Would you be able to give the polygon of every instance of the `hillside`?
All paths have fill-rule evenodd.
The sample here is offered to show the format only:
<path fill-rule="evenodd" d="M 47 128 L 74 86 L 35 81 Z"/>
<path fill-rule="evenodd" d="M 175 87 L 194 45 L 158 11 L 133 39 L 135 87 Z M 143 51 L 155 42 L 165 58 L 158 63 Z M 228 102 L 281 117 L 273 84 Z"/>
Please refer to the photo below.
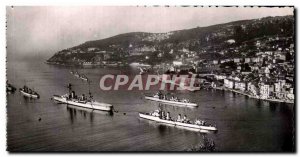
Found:
<path fill-rule="evenodd" d="M 238 21 L 205 27 L 199 27 L 190 29 L 167 32 L 168 33 L 157 33 L 135 32 L 122 34 L 101 40 L 89 41 L 77 46 L 57 52 L 48 61 L 49 63 L 80 64 L 86 62 L 99 63 L 104 61 L 115 62 L 113 61 L 124 62 L 142 61 L 150 63 L 163 62 L 185 58 L 209 59 L 230 58 L 238 56 L 250 57 L 259 51 L 271 51 L 276 50 L 278 46 L 283 48 L 287 47 L 294 42 L 294 16 L 282 16 L 280 17 L 269 17 L 258 19 Z"/>

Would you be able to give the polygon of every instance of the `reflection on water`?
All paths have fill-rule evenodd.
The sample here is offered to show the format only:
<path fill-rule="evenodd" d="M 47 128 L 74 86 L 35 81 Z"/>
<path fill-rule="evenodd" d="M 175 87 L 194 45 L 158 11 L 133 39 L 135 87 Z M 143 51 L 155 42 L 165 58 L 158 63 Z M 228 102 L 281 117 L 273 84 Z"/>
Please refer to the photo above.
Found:
<path fill-rule="evenodd" d="M 70 120 L 73 125 L 74 121 L 77 117 L 77 116 L 81 116 L 79 118 L 88 119 L 92 124 L 95 117 L 96 116 L 113 116 L 113 112 L 109 112 L 97 110 L 95 110 L 87 108 L 80 107 L 71 105 L 67 105 L 67 110 L 70 116 Z"/>

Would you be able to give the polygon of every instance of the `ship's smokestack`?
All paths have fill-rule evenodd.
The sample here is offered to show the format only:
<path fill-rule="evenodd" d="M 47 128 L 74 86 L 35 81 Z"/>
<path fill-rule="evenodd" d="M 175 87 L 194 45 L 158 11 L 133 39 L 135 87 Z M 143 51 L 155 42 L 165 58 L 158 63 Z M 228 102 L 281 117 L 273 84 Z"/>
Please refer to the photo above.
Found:
<path fill-rule="evenodd" d="M 169 121 L 170 117 L 170 114 L 171 113 L 167 112 L 167 117 L 166 117 Z"/>
<path fill-rule="evenodd" d="M 71 98 L 75 98 L 75 91 L 72 91 L 71 96 Z"/>
<path fill-rule="evenodd" d="M 178 119 L 180 122 L 181 118 L 181 114 L 178 115 Z"/>
<path fill-rule="evenodd" d="M 164 118 L 165 114 L 165 112 L 163 110 L 161 113 L 161 117 Z"/>

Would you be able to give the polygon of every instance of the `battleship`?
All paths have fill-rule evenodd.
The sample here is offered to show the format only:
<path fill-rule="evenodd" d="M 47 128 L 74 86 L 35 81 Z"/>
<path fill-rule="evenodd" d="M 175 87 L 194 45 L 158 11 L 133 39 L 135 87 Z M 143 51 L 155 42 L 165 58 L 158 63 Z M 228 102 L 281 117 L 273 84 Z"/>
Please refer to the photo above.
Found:
<path fill-rule="evenodd" d="M 182 127 L 191 128 L 195 129 L 213 131 L 217 131 L 217 130 L 216 126 L 211 125 L 206 122 L 205 121 L 196 119 L 194 122 L 190 121 L 185 115 L 182 119 L 180 114 L 179 113 L 177 120 L 171 118 L 169 111 L 165 116 L 165 112 L 160 110 L 155 110 L 154 112 L 150 113 L 144 113 L 140 112 L 139 115 L 139 117 L 145 119 L 167 124 Z"/>
<path fill-rule="evenodd" d="M 81 75 L 78 77 L 84 81 L 88 81 L 88 79 L 85 75 Z"/>

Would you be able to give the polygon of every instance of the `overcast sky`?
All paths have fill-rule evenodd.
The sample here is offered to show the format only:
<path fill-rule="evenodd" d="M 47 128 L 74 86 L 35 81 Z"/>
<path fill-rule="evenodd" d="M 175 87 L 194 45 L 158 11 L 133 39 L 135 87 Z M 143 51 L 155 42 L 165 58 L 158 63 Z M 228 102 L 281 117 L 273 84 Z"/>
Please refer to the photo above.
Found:
<path fill-rule="evenodd" d="M 239 20 L 259 18 L 269 16 L 276 16 L 293 15 L 293 8 L 241 8 L 233 7 L 229 8 L 189 7 L 12 7 L 7 7 L 7 37 L 8 55 L 37 54 L 50 56 L 59 50 L 77 45 L 89 40 L 102 39 L 122 33 L 131 32 L 166 32 L 175 30 L 186 29 L 200 26 L 206 26 Z"/>

